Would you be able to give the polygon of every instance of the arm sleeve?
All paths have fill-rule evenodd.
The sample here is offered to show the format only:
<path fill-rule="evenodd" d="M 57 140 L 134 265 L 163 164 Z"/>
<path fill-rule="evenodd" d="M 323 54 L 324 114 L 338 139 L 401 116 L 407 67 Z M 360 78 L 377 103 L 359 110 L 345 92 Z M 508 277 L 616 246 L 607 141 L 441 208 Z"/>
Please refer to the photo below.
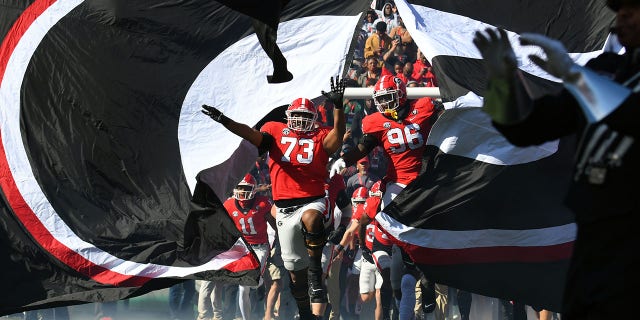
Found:
<path fill-rule="evenodd" d="M 271 147 L 272 147 L 274 142 L 274 138 L 270 134 L 265 132 L 261 132 L 263 136 L 262 140 L 259 146 L 258 147 L 258 152 L 260 156 L 261 156 L 267 152 L 268 152 Z"/>
<path fill-rule="evenodd" d="M 378 139 L 374 136 L 370 134 L 364 134 L 360 139 L 359 144 L 363 145 L 368 153 L 372 151 L 379 143 Z"/>

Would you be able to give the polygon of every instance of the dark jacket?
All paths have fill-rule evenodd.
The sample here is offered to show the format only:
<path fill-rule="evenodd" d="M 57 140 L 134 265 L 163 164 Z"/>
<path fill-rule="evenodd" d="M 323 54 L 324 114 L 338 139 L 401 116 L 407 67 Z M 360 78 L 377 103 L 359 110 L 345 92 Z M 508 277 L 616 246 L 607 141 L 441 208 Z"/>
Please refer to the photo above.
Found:
<path fill-rule="evenodd" d="M 639 206 L 640 200 L 635 187 L 629 187 L 630 183 L 634 185 L 640 178 L 640 164 L 638 156 L 638 143 L 640 143 L 640 95 L 634 92 L 628 99 L 606 118 L 595 124 L 588 125 L 578 104 L 574 98 L 568 91 L 564 90 L 559 95 L 542 97 L 534 101 L 534 109 L 524 122 L 511 126 L 494 125 L 512 144 L 519 146 L 535 145 L 574 133 L 581 137 L 579 148 L 576 155 L 574 178 L 566 200 L 567 205 L 575 212 L 577 222 L 593 222 L 613 216 L 633 213 L 640 214 Z M 622 84 L 640 71 L 640 63 L 631 59 L 631 55 L 619 55 L 611 53 L 604 53 L 588 62 L 586 66 Z M 638 79 L 627 85 L 630 89 L 637 85 Z M 628 149 L 623 146 L 630 142 Z"/>

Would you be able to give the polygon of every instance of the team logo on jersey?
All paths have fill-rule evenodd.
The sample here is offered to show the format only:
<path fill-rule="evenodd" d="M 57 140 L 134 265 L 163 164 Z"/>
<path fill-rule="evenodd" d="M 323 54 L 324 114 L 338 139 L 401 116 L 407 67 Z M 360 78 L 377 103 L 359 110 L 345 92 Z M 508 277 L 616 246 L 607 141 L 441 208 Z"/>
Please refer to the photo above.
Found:
<path fill-rule="evenodd" d="M 231 214 L 235 217 L 239 216 L 238 215 L 238 212 L 236 211 L 235 211 Z"/>
<path fill-rule="evenodd" d="M 391 128 L 391 123 L 389 122 L 385 122 L 383 125 L 383 127 L 387 129 Z"/>
<path fill-rule="evenodd" d="M 289 128 L 285 128 L 282 130 L 282 134 L 285 135 L 285 136 L 290 134 L 290 132 L 291 132 Z"/>
<path fill-rule="evenodd" d="M 418 110 L 415 109 L 411 112 L 413 115 L 417 115 L 418 114 Z"/>

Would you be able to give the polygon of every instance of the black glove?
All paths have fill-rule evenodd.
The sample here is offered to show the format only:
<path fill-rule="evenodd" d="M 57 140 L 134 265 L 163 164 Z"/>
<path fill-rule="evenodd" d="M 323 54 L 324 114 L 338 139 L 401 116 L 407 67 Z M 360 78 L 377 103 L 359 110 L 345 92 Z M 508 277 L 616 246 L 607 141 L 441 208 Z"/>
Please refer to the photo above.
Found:
<path fill-rule="evenodd" d="M 362 248 L 361 246 L 362 253 L 362 257 L 367 261 L 372 264 L 374 264 L 374 261 L 371 250 L 369 249 L 365 246 L 363 246 Z"/>
<path fill-rule="evenodd" d="M 335 245 L 338 245 L 342 239 L 347 228 L 343 225 L 339 225 L 336 229 L 330 232 L 327 239 L 330 242 Z"/>
<path fill-rule="evenodd" d="M 335 82 L 333 77 L 331 77 L 331 91 L 329 92 L 321 91 L 322 95 L 326 97 L 329 101 L 333 103 L 335 109 L 343 109 L 343 100 L 344 92 L 346 84 L 346 80 L 344 79 L 340 80 L 336 75 Z"/>
<path fill-rule="evenodd" d="M 230 119 L 224 115 L 221 111 L 214 107 L 206 105 L 202 105 L 203 111 L 202 109 L 202 113 L 208 116 L 215 121 L 220 123 L 224 125 L 228 123 Z"/>

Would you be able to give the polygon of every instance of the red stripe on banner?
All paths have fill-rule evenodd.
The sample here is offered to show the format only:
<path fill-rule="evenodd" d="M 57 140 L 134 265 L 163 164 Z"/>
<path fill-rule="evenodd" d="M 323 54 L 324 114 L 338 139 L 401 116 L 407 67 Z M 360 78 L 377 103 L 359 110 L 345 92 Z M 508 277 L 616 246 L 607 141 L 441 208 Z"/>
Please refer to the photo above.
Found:
<path fill-rule="evenodd" d="M 473 247 L 458 249 L 440 249 L 424 247 L 399 240 L 383 229 L 380 229 L 387 235 L 391 241 L 405 250 L 416 264 L 435 265 L 442 265 L 472 263 L 503 263 L 507 262 L 520 263 L 530 262 L 537 263 L 551 262 L 570 259 L 572 255 L 573 249 L 574 241 L 554 245 L 542 246 L 504 246 L 482 247 Z"/>
<path fill-rule="evenodd" d="M 260 264 L 257 260 L 254 254 L 250 252 L 245 255 L 245 256 L 226 265 L 222 268 L 231 272 L 240 272 L 259 268 Z"/>
<path fill-rule="evenodd" d="M 4 145 L 0 142 L 0 185 L 14 213 L 31 235 L 36 242 L 55 257 L 68 266 L 102 284 L 126 286 L 141 286 L 152 278 L 124 275 L 95 264 L 64 245 L 60 242 L 47 230 L 27 204 L 18 189 L 7 160 Z M 36 19 L 40 15 L 56 1 L 48 0 L 41 0 L 33 3 L 25 10 L 11 28 L 0 47 L 0 83 L 1 83 L 10 57 L 23 35 Z"/>
<path fill-rule="evenodd" d="M 55 257 L 68 266 L 100 283 L 114 285 L 141 286 L 152 278 L 125 275 L 112 271 L 104 267 L 97 265 L 83 257 L 60 242 L 50 233 L 27 204 L 18 189 L 9 167 L 6 156 L 4 145 L 0 144 L 0 181 L 0 185 L 8 202 L 17 218 L 19 219 L 36 242 Z"/>
<path fill-rule="evenodd" d="M 10 29 L 0 46 L 0 82 L 1 84 L 8 61 L 11 55 L 21 38 L 35 20 L 39 16 L 49 7 L 57 1 L 54 0 L 39 0 L 30 5 L 20 16 Z"/>
<path fill-rule="evenodd" d="M 521 263 L 539 263 L 566 260 L 571 257 L 574 241 L 566 243 L 548 246 L 516 247 L 512 246 L 490 247 L 482 247 L 459 249 L 438 249 L 422 247 L 403 242 L 402 246 L 417 264 L 438 265 L 460 264 L 471 263 L 502 263 L 506 262 Z"/>

